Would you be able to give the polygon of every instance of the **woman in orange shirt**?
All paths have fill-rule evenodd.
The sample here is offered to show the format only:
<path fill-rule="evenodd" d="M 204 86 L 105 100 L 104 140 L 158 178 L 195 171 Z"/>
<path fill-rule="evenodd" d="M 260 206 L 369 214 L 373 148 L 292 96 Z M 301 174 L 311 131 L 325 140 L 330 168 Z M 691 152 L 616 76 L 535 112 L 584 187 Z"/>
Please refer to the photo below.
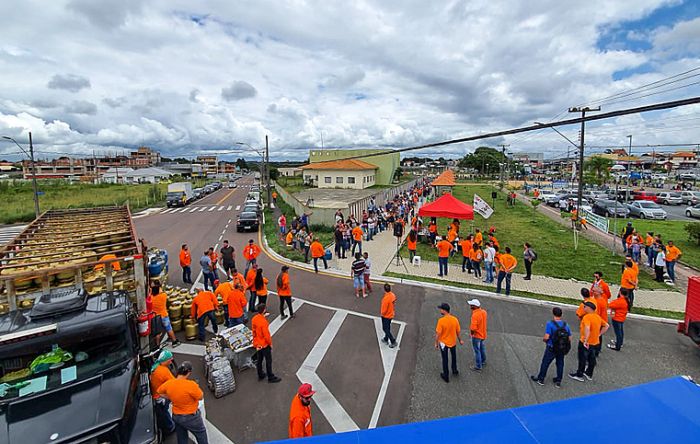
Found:
<path fill-rule="evenodd" d="M 260 304 L 266 304 L 267 302 L 268 291 L 267 286 L 268 282 L 269 282 L 267 278 L 263 277 L 263 269 L 258 268 L 254 282 L 255 292 L 256 295 Z"/>
<path fill-rule="evenodd" d="M 288 307 L 291 319 L 295 317 L 292 305 L 292 295 L 289 276 L 289 267 L 285 265 L 281 267 L 281 271 L 276 280 L 277 286 L 277 292 L 280 302 L 280 313 L 282 319 L 286 319 L 285 311 L 284 307 L 286 303 Z"/>
<path fill-rule="evenodd" d="M 624 288 L 620 288 L 618 295 L 618 298 L 611 302 L 610 302 L 608 306 L 613 312 L 612 323 L 616 338 L 615 340 L 611 340 L 611 343 L 607 344 L 607 347 L 619 352 L 623 344 L 624 334 L 624 330 L 623 326 L 629 311 L 631 311 L 631 305 L 630 300 L 628 297 L 628 290 Z"/>
<path fill-rule="evenodd" d="M 417 233 L 413 227 L 409 232 L 407 239 L 407 246 L 409 253 L 409 260 L 411 263 L 416 254 L 417 246 Z"/>
<path fill-rule="evenodd" d="M 469 259 L 476 278 L 481 278 L 481 261 L 483 257 L 483 253 L 481 249 L 478 244 L 474 243 L 471 250 Z"/>

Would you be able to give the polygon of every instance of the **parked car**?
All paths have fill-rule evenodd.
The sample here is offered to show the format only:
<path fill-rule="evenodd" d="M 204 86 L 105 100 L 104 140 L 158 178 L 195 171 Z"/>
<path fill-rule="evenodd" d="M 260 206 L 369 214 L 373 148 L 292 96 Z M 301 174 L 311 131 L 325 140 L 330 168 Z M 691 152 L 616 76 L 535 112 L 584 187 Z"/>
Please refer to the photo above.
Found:
<path fill-rule="evenodd" d="M 629 213 L 629 209 L 625 205 L 615 201 L 611 199 L 597 199 L 594 203 L 592 208 L 592 212 L 599 215 L 609 217 L 613 217 L 617 214 L 617 217 L 628 217 Z"/>
<path fill-rule="evenodd" d="M 662 209 L 659 205 L 653 202 L 640 200 L 629 204 L 627 206 L 630 211 L 630 216 L 635 216 L 644 219 L 659 219 L 664 220 L 668 217 L 666 211 Z"/>
<path fill-rule="evenodd" d="M 541 190 L 539 195 L 538 200 L 542 201 L 542 202 L 546 201 L 547 198 L 551 196 L 555 196 L 555 193 L 551 192 L 553 191 L 545 190 Z"/>
<path fill-rule="evenodd" d="M 682 203 L 681 192 L 662 192 L 657 194 L 657 198 L 656 202 L 666 205 L 681 205 Z"/>
<path fill-rule="evenodd" d="M 685 211 L 685 216 L 690 217 L 700 218 L 700 204 L 695 204 L 697 205 L 687 207 Z"/>
<path fill-rule="evenodd" d="M 205 194 L 204 190 L 201 188 L 195 188 L 193 191 L 195 198 L 195 199 L 199 199 L 203 197 Z"/>
<path fill-rule="evenodd" d="M 251 212 L 244 212 L 240 213 L 237 219 L 236 228 L 237 232 L 246 231 L 257 231 L 259 227 L 259 218 L 257 212 L 249 211 Z"/>
<path fill-rule="evenodd" d="M 690 205 L 694 205 L 700 203 L 700 192 L 696 191 L 682 191 L 681 194 L 681 198 L 683 203 Z"/>
<path fill-rule="evenodd" d="M 630 199 L 636 201 L 641 201 L 639 200 L 646 201 L 657 202 L 657 197 L 656 193 L 647 191 L 633 191 L 631 194 Z"/>
<path fill-rule="evenodd" d="M 259 215 L 261 215 L 263 210 L 263 206 L 258 203 L 252 202 L 246 202 L 245 206 L 241 209 L 241 212 L 255 212 Z"/>
<path fill-rule="evenodd" d="M 678 175 L 678 179 L 681 180 L 695 180 L 697 179 L 697 175 L 694 173 L 682 173 Z"/>

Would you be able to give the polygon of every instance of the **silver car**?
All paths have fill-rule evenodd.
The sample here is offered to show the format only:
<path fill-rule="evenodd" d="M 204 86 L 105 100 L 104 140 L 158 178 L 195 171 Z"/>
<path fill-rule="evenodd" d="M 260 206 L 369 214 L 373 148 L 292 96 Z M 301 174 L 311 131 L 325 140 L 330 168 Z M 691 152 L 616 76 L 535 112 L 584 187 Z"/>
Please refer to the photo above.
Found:
<path fill-rule="evenodd" d="M 700 204 L 695 205 L 687 207 L 685 211 L 685 215 L 688 217 L 700 218 Z"/>
<path fill-rule="evenodd" d="M 666 205 L 680 205 L 683 203 L 682 198 L 680 192 L 662 192 L 657 194 L 657 198 L 656 202 Z"/>
<path fill-rule="evenodd" d="M 681 194 L 681 198 L 683 202 L 689 205 L 694 205 L 700 203 L 700 192 L 696 191 L 682 191 Z"/>
<path fill-rule="evenodd" d="M 640 200 L 627 205 L 627 206 L 630 211 L 630 216 L 634 216 L 638 217 L 642 219 L 659 219 L 664 220 L 668 217 L 666 211 L 662 209 L 659 205 L 653 202 Z"/>

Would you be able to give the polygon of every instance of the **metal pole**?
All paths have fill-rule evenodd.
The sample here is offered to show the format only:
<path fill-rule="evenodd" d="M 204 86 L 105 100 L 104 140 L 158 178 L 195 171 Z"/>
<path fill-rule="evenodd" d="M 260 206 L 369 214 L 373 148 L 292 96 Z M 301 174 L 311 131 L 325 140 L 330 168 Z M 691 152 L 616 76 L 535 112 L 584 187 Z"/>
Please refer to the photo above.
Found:
<path fill-rule="evenodd" d="M 35 215 L 37 219 L 40 215 L 40 211 L 38 193 L 38 189 L 36 175 L 36 170 L 35 166 L 33 146 L 32 135 L 31 130 L 29 133 L 29 140 L 30 158 L 32 174 L 33 189 L 34 197 Z"/>
<path fill-rule="evenodd" d="M 612 235 L 613 241 L 613 246 L 612 250 L 613 250 L 612 254 L 615 255 L 617 242 L 617 220 L 618 216 L 617 211 L 618 199 L 619 179 L 616 179 L 615 182 L 616 185 L 615 190 L 615 197 L 614 216 L 614 220 L 613 237 Z"/>
<path fill-rule="evenodd" d="M 268 134 L 265 137 L 265 156 L 266 174 L 267 192 L 267 196 L 268 208 L 272 210 L 271 193 L 270 173 L 269 154 L 269 149 Z"/>
<path fill-rule="evenodd" d="M 579 169 L 578 173 L 579 177 L 578 179 L 577 208 L 575 223 L 576 227 L 579 227 L 581 215 L 581 210 L 583 187 L 583 170 L 585 138 L 585 113 L 589 111 L 600 111 L 600 107 L 594 108 L 584 107 L 586 108 L 570 108 L 568 112 L 581 112 L 581 127 L 579 155 Z"/>
<path fill-rule="evenodd" d="M 632 139 L 632 135 L 628 135 L 629 143 L 628 157 L 627 182 L 627 188 L 625 198 L 625 204 L 627 205 L 629 201 L 630 178 L 632 169 L 631 162 Z"/>

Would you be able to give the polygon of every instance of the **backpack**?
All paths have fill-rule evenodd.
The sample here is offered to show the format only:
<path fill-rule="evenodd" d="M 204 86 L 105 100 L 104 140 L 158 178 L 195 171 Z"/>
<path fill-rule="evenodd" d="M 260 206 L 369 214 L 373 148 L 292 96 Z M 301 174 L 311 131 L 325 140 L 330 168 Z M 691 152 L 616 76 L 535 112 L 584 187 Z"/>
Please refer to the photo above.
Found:
<path fill-rule="evenodd" d="M 557 328 L 554 332 L 551 338 L 552 340 L 552 347 L 555 355 L 559 356 L 563 356 L 569 353 L 571 348 L 571 344 L 569 338 L 569 334 L 566 328 L 567 324 L 563 320 L 561 325 L 554 323 Z"/>
<path fill-rule="evenodd" d="M 531 248 L 530 247 L 530 252 L 532 256 L 532 260 L 533 262 L 537 260 L 538 258 L 538 256 L 535 250 Z"/>

